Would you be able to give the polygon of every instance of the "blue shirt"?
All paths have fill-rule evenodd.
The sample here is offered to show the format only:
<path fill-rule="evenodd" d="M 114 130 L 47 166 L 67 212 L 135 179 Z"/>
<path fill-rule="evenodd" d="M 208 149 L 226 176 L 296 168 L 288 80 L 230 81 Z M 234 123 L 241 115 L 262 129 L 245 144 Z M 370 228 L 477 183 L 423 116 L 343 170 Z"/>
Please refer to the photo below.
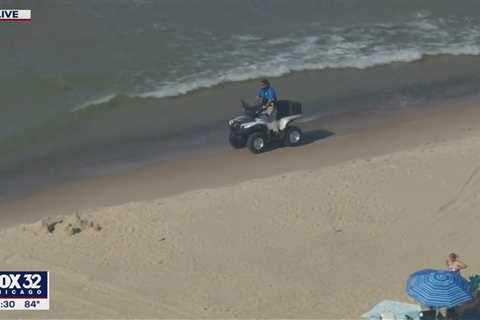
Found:
<path fill-rule="evenodd" d="M 276 92 L 275 91 L 273 87 L 268 87 L 264 88 L 261 88 L 258 93 L 258 97 L 262 98 L 264 104 L 271 102 L 276 102 L 277 100 Z"/>

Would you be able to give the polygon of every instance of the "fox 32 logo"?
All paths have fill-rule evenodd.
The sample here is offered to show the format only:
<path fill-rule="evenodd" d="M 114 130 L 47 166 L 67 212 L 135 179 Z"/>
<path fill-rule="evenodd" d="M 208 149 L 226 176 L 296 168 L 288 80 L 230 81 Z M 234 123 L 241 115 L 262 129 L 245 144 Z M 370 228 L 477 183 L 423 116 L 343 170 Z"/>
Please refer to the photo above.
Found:
<path fill-rule="evenodd" d="M 0 271 L 0 310 L 48 310 L 49 306 L 49 275 L 48 271 Z"/>

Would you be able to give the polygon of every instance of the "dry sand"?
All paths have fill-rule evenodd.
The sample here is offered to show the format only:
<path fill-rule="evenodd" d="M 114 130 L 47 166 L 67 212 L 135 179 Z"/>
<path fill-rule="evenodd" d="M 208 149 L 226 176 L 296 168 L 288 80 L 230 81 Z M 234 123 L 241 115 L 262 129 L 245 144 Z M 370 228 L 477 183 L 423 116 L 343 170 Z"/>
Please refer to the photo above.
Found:
<path fill-rule="evenodd" d="M 189 191 L 156 199 L 133 202 L 45 218 L 36 223 L 17 225 L 0 231 L 2 269 L 49 269 L 52 277 L 51 311 L 35 313 L 0 313 L 0 317 L 97 318 L 187 318 L 233 317 L 354 319 L 383 299 L 409 300 L 404 291 L 405 280 L 411 272 L 424 267 L 442 267 L 446 255 L 452 251 L 459 253 L 469 266 L 466 276 L 480 271 L 480 259 L 476 237 L 480 229 L 480 126 L 472 127 L 472 115 L 479 115 L 474 107 L 461 122 L 446 118 L 429 127 L 425 126 L 432 117 L 405 123 L 422 143 L 391 140 L 389 145 L 380 133 L 395 132 L 395 127 L 371 132 L 369 141 L 384 141 L 382 147 L 358 151 L 356 159 L 323 166 L 310 165 L 301 170 L 210 188 Z M 282 150 L 275 154 L 296 154 L 297 160 L 322 156 L 320 144 L 313 144 L 294 150 Z M 342 158 L 342 137 L 337 137 L 337 157 Z M 440 128 L 447 124 L 456 129 Z M 285 156 L 292 163 L 295 156 Z"/>

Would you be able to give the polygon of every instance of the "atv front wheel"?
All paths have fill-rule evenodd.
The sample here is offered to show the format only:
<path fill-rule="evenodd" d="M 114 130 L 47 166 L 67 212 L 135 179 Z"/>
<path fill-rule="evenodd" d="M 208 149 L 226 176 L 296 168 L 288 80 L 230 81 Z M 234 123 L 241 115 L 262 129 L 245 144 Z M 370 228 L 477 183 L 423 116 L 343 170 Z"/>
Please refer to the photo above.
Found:
<path fill-rule="evenodd" d="M 247 142 L 245 137 L 240 135 L 235 135 L 237 134 L 230 133 L 229 138 L 229 142 L 232 147 L 236 149 L 244 148 L 246 146 Z"/>
<path fill-rule="evenodd" d="M 293 126 L 291 126 L 287 128 L 285 136 L 285 142 L 284 140 L 285 145 L 290 146 L 297 146 L 301 144 L 303 136 L 302 132 L 300 128 Z"/>
<path fill-rule="evenodd" d="M 250 135 L 247 140 L 247 145 L 249 149 L 252 153 L 257 154 L 262 152 L 265 151 L 266 145 L 266 140 L 265 135 L 260 132 L 255 132 Z"/>

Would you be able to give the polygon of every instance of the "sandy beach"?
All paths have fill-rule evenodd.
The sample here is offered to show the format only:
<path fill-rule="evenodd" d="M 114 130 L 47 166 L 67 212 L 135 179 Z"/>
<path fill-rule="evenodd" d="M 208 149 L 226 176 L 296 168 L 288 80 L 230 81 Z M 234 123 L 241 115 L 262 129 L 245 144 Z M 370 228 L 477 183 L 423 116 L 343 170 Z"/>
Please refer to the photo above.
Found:
<path fill-rule="evenodd" d="M 415 113 L 404 111 L 375 122 L 361 130 L 343 131 L 325 123 L 316 123 L 315 139 L 302 147 L 280 149 L 255 157 L 242 150 L 214 152 L 141 168 L 122 175 L 98 177 L 55 187 L 33 194 L 27 198 L 3 204 L 0 254 L 3 269 L 47 269 L 52 273 L 51 311 L 36 313 L 1 313 L 0 318 L 47 318 L 254 318 L 293 318 L 354 319 L 385 298 L 410 302 L 404 291 L 405 279 L 415 270 L 428 267 L 442 268 L 447 253 L 456 251 L 469 266 L 466 276 L 480 272 L 480 259 L 475 239 L 479 229 L 480 149 L 479 103 L 476 97 L 463 101 L 446 101 L 434 109 L 420 108 Z"/>

